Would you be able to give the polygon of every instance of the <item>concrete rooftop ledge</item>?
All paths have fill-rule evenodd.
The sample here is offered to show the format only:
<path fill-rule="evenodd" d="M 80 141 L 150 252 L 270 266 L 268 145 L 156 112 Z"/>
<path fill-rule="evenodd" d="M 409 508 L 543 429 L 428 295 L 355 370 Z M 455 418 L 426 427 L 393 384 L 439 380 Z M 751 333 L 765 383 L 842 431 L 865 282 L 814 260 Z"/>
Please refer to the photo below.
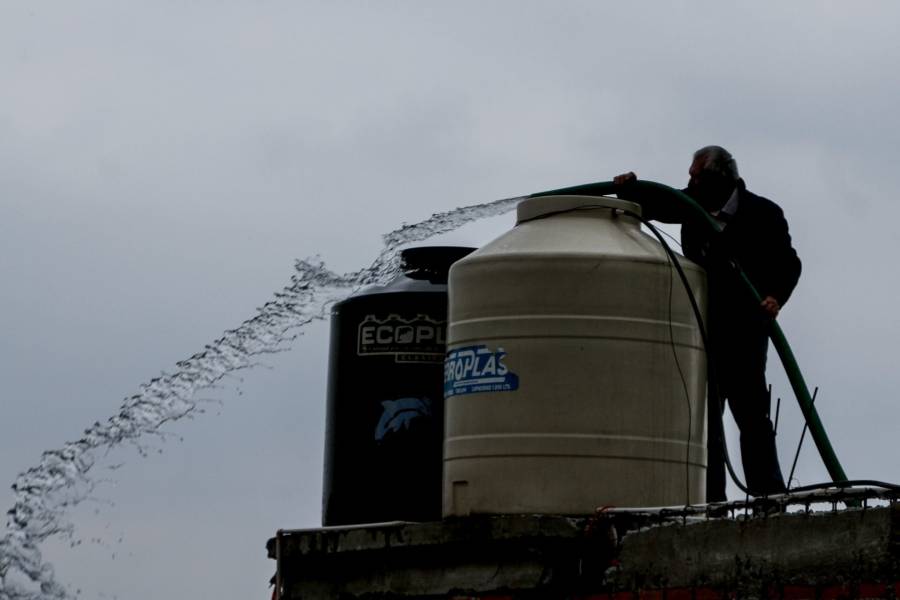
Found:
<path fill-rule="evenodd" d="M 474 516 L 429 523 L 393 523 L 279 532 L 268 544 L 269 556 L 277 561 L 277 588 L 282 599 L 423 598 L 660 598 L 900 598 L 900 504 L 873 508 L 805 514 L 801 512 L 762 517 L 731 519 L 668 518 L 664 523 L 644 515 L 612 514 L 578 518 L 549 515 Z"/>

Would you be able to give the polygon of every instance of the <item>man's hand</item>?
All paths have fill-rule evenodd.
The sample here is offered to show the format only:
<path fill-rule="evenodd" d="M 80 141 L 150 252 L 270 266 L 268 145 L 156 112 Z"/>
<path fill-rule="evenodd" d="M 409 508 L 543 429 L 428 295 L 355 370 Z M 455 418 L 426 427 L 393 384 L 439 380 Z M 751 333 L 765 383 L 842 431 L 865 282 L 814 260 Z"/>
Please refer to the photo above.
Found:
<path fill-rule="evenodd" d="M 637 181 L 637 175 L 633 172 L 629 172 L 627 173 L 618 175 L 613 178 L 613 183 L 616 185 L 623 185 Z"/>
<path fill-rule="evenodd" d="M 773 318 L 775 318 L 779 315 L 780 307 L 779 303 L 773 296 L 767 296 L 761 303 L 761 307 L 767 314 Z"/>

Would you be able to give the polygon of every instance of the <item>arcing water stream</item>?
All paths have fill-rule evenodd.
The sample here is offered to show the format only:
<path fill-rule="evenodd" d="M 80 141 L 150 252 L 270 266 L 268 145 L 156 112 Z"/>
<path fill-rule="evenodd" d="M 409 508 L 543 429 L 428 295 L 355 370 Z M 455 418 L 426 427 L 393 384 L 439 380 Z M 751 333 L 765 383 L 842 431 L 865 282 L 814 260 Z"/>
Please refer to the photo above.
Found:
<path fill-rule="evenodd" d="M 12 486 L 15 502 L 9 511 L 6 531 L 0 539 L 0 600 L 64 599 L 71 596 L 65 585 L 55 579 L 53 566 L 43 559 L 39 544 L 49 537 L 70 532 L 73 526 L 66 520 L 66 511 L 86 498 L 95 484 L 90 474 L 99 452 L 147 436 L 158 435 L 164 425 L 192 414 L 197 407 L 196 393 L 212 386 L 230 373 L 252 367 L 257 356 L 283 350 L 298 334 L 298 329 L 326 315 L 328 306 L 359 286 L 387 281 L 398 271 L 396 258 L 399 247 L 450 231 L 475 220 L 502 214 L 514 208 L 521 198 L 511 198 L 439 213 L 419 223 L 404 225 L 384 236 L 384 248 L 370 267 L 356 272 L 340 275 L 329 270 L 320 262 L 298 260 L 289 284 L 258 310 L 257 314 L 189 358 L 176 363 L 176 369 L 141 385 L 137 393 L 125 399 L 118 412 L 103 423 L 96 422 L 85 430 L 80 439 L 43 453 L 38 464 L 19 474 Z"/>

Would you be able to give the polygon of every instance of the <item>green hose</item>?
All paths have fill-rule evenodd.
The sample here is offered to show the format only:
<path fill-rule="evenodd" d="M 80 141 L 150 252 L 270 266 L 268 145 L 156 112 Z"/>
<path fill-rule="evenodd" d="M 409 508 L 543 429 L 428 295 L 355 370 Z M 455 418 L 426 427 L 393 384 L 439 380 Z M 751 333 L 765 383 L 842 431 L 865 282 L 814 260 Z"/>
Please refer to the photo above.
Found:
<path fill-rule="evenodd" d="M 773 319 L 771 323 L 770 338 L 780 358 L 816 446 L 832 480 L 836 483 L 849 481 L 836 455 L 815 408 L 807 385 L 804 379 L 792 350 L 777 322 Z M 654 182 L 638 180 L 628 184 L 628 189 L 632 190 L 666 194 L 686 208 L 695 218 L 706 223 L 713 232 L 721 231 L 719 224 L 698 204 L 680 190 Z M 536 193 L 528 197 L 536 197 L 558 195 L 577 195 L 598 196 L 623 192 L 623 187 L 610 182 L 600 182 Z M 739 265 L 735 265 L 741 279 L 752 296 L 758 302 L 762 302 L 761 296 Z"/>

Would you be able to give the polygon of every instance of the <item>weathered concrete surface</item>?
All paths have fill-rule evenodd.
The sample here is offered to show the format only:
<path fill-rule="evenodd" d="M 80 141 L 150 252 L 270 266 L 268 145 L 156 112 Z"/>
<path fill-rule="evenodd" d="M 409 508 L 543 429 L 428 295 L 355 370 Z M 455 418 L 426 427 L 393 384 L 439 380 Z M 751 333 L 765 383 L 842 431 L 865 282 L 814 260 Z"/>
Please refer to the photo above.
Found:
<path fill-rule="evenodd" d="M 559 582 L 571 583 L 578 580 L 579 561 L 603 546 L 590 543 L 584 532 L 585 519 L 537 515 L 520 516 L 472 517 L 420 524 L 404 523 L 282 532 L 269 543 L 270 556 L 277 559 L 283 598 L 323 599 L 389 595 L 413 597 L 441 597 L 453 593 L 479 594 L 500 589 L 519 589 L 552 588 Z"/>
<path fill-rule="evenodd" d="M 893 598 L 900 573 L 900 506 L 830 513 L 792 514 L 742 520 L 720 519 L 650 525 L 623 515 L 599 519 L 543 515 L 475 516 L 432 523 L 401 523 L 282 532 L 268 543 L 270 557 L 276 558 L 281 598 L 310 600 L 388 597 L 437 598 L 502 596 L 506 598 L 560 598 L 639 597 L 762 597 L 792 597 L 785 590 L 807 589 L 810 597 L 857 597 L 862 589 L 880 589 L 879 598 Z M 835 596 L 829 596 L 825 589 L 846 590 Z"/>
<path fill-rule="evenodd" d="M 865 581 L 898 582 L 898 548 L 900 544 L 899 507 L 888 509 L 851 510 L 833 513 L 789 514 L 741 521 L 713 520 L 688 526 L 668 525 L 630 533 L 624 538 L 618 557 L 620 567 L 609 580 L 614 587 L 627 589 L 705 586 L 724 587 L 735 590 L 758 590 L 761 583 L 777 582 L 783 585 L 830 585 Z"/>

